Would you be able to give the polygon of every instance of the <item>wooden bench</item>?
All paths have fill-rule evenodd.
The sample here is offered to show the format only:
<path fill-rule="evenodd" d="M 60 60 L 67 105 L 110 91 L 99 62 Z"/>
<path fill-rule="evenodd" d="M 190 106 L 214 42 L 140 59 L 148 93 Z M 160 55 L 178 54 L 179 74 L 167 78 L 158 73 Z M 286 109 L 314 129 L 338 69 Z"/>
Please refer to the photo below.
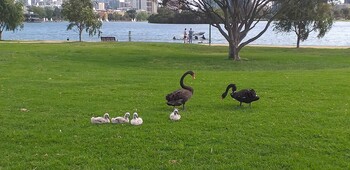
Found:
<path fill-rule="evenodd" d="M 116 38 L 114 37 L 101 37 L 101 41 L 103 42 L 108 41 L 116 41 Z"/>

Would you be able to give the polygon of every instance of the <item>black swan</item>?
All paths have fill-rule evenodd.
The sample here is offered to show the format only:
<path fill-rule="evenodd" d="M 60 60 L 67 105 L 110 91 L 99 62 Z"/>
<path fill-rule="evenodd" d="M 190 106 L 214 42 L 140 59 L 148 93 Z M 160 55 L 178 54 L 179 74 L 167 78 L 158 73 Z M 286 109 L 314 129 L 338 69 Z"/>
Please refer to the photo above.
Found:
<path fill-rule="evenodd" d="M 249 103 L 249 106 L 251 106 L 251 102 L 259 100 L 259 98 L 254 90 L 255 89 L 243 89 L 239 91 L 236 92 L 237 89 L 235 84 L 229 84 L 226 89 L 226 90 L 222 95 L 222 99 L 224 99 L 227 95 L 229 89 L 232 88 L 232 93 L 230 94 L 232 98 L 233 98 L 240 102 L 240 106 L 242 106 L 242 102 L 247 103 Z"/>
<path fill-rule="evenodd" d="M 194 91 L 192 87 L 184 85 L 184 83 L 183 82 L 185 77 L 189 74 L 191 75 L 194 80 L 195 78 L 195 73 L 192 71 L 187 71 L 187 72 L 183 74 L 180 80 L 180 87 L 181 85 L 182 89 L 177 90 L 167 95 L 166 94 L 167 105 L 172 106 L 178 106 L 183 105 L 183 111 L 185 108 L 185 103 L 190 99 L 193 94 Z"/>

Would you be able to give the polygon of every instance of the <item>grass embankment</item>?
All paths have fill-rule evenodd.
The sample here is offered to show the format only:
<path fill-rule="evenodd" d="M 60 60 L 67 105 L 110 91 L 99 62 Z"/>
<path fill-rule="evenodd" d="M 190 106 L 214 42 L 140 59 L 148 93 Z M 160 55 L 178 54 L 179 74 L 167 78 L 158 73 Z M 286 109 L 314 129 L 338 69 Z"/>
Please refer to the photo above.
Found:
<path fill-rule="evenodd" d="M 350 162 L 350 105 L 350 49 L 298 49 L 247 47 L 241 53 L 241 57 L 248 59 L 237 63 L 227 60 L 227 47 L 213 47 L 183 44 L 135 43 L 73 43 L 51 44 L 24 44 L 2 43 L 0 47 L 0 151 L 0 169 L 168 169 L 332 169 L 350 169 Z M 171 122 L 168 117 L 172 109 L 165 104 L 165 95 L 179 88 L 179 78 L 186 70 L 195 70 L 196 80 L 186 79 L 185 83 L 196 89 L 194 95 L 187 105 L 186 111 L 180 111 L 182 118 L 180 122 Z M 109 112 L 112 117 L 121 116 L 127 111 L 132 112 L 137 111 L 144 120 L 144 125 L 137 127 L 126 125 L 92 125 L 89 118 L 93 116 L 102 116 L 104 112 Z M 238 89 L 247 88 L 254 88 L 261 99 L 249 106 L 237 107 L 239 103 L 229 98 L 221 100 L 220 96 L 229 83 L 237 83 Z M 30 111 L 20 111 L 23 107 Z"/>

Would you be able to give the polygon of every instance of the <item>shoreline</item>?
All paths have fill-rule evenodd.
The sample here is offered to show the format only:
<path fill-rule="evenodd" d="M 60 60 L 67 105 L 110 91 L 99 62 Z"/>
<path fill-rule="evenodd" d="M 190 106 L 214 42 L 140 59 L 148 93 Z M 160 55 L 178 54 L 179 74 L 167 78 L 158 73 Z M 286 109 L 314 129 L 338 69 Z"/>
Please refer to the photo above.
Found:
<path fill-rule="evenodd" d="M 20 41 L 12 40 L 1 40 L 0 43 L 46 43 L 50 44 L 61 43 L 75 43 L 80 41 L 73 41 L 47 40 L 18 40 Z M 306 48 L 325 49 L 350 49 L 350 46 L 319 46 L 305 45 L 301 45 L 300 48 Z M 281 48 L 296 48 L 296 46 L 288 45 L 273 45 L 255 44 L 248 44 L 247 47 L 262 47 Z M 207 43 L 203 44 L 198 44 L 198 45 L 217 46 L 228 46 L 228 44 L 210 44 L 210 45 Z M 91 41 L 81 41 L 84 42 L 93 42 Z M 100 41 L 93 41 L 94 43 L 97 42 L 102 42 Z M 155 42 L 153 43 L 157 43 L 159 42 Z M 149 42 L 152 43 L 154 42 Z M 104 43 L 106 43 L 105 41 Z M 161 43 L 160 41 L 159 43 Z"/>

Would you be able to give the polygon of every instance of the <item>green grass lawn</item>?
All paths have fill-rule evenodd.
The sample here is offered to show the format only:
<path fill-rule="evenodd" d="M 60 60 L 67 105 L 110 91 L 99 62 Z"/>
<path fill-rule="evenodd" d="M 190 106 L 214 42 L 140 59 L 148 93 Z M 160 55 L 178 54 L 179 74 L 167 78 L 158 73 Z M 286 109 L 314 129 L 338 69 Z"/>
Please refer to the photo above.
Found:
<path fill-rule="evenodd" d="M 350 49 L 304 49 L 282 48 L 245 47 L 241 53 L 242 61 L 234 62 L 227 59 L 227 47 L 213 47 L 199 45 L 156 43 L 90 43 L 30 44 L 1 42 L 0 50 L 0 169 L 350 169 Z M 196 74 L 196 79 L 185 78 L 185 83 L 193 87 L 195 91 L 193 96 L 186 105 L 186 111 L 179 110 L 182 117 L 179 122 L 171 122 L 168 117 L 173 108 L 166 105 L 165 95 L 179 88 L 179 79 L 186 70 L 193 70 Z M 238 107 L 239 103 L 228 96 L 225 100 L 221 100 L 221 95 L 229 83 L 235 83 L 238 89 L 253 87 L 261 99 L 250 106 Z M 136 126 L 115 124 L 95 125 L 90 123 L 91 116 L 101 116 L 107 111 L 111 117 L 122 116 L 127 111 L 132 113 L 137 111 L 144 121 L 143 126 Z M 22 107 L 30 111 L 21 111 Z"/>

